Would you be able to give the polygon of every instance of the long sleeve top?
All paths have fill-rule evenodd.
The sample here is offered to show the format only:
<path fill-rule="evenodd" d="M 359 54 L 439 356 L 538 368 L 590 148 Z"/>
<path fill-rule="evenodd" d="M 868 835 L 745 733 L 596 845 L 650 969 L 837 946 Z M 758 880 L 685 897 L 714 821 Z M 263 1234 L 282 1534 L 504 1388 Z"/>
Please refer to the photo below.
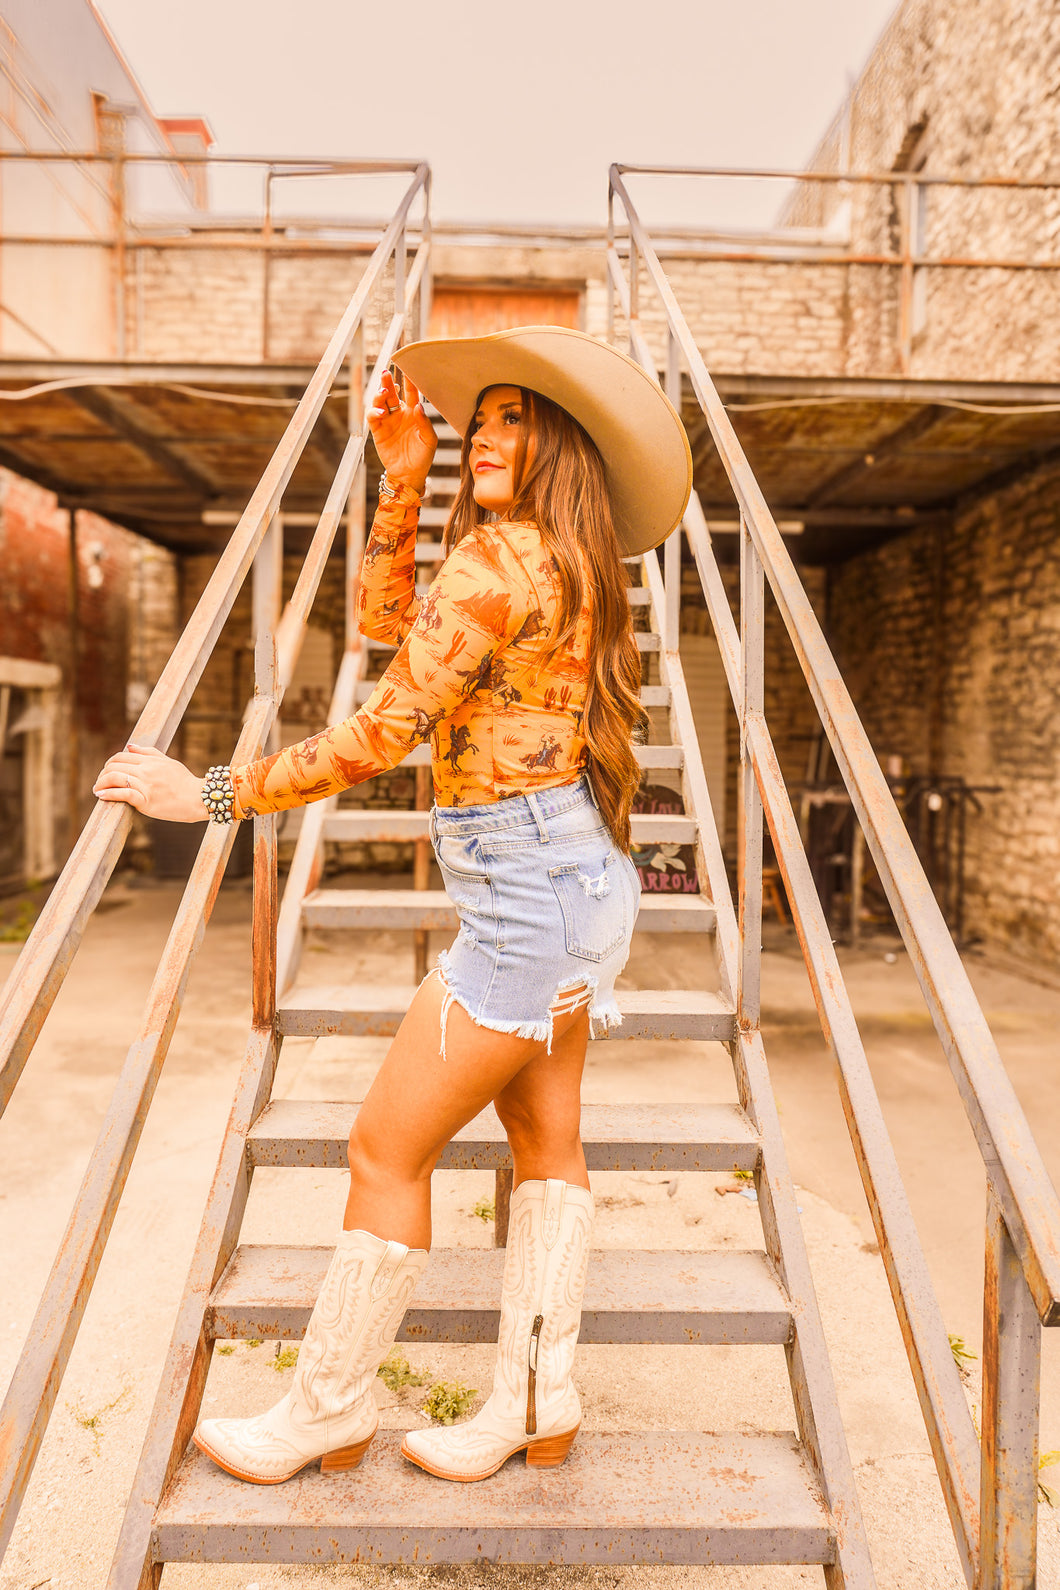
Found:
<path fill-rule="evenodd" d="M 400 647 L 377 686 L 356 715 L 297 744 L 232 771 L 236 817 L 282 810 L 324 798 L 398 764 L 417 743 L 430 738 L 436 802 L 443 806 L 485 804 L 516 794 L 571 782 L 584 764 L 586 748 L 581 729 L 587 689 L 591 609 L 591 585 L 583 568 L 584 602 L 571 640 L 549 658 L 561 598 L 555 564 L 535 523 L 480 524 L 448 556 L 423 600 L 414 592 L 418 497 L 402 487 L 393 501 L 379 506 L 365 550 L 358 600 L 362 632 Z"/>

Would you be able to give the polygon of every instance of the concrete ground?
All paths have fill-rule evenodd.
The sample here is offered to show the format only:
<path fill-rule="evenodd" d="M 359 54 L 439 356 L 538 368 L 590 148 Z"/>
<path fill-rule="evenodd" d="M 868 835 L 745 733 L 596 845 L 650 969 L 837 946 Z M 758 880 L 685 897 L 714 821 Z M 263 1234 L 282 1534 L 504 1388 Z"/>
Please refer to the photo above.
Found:
<path fill-rule="evenodd" d="M 230 882 L 221 893 L 102 1267 L 0 1578 L 0 1590 L 88 1590 L 104 1584 L 230 1102 L 249 1017 L 249 890 Z M 764 961 L 765 1034 L 880 1590 L 954 1590 L 963 1584 L 829 1062 L 796 945 L 775 926 Z M 177 903 L 176 885 L 117 882 L 106 895 L 0 1129 L 0 1386 L 5 1386 L 27 1333 Z M 883 940 L 842 960 L 948 1329 L 980 1352 L 985 1189 L 978 1153 L 904 953 Z M 598 1428 L 793 1428 L 793 1412 L 780 1348 L 581 1348 L 578 1369 L 587 1425 Z M 651 1590 L 774 1590 L 824 1583 L 821 1569 L 503 1568 L 296 1568 L 240 1564 L 166 1568 L 167 1590 L 274 1590 L 342 1583 L 361 1590 L 466 1586 Z M 616 1175 L 595 1177 L 601 1246 L 758 1246 L 761 1227 L 753 1200 L 729 1192 L 727 1176 Z M 1060 1181 L 1060 993 L 974 958 L 971 974 L 1053 1176 Z M 590 1049 L 586 1100 L 696 1100 L 734 1097 L 729 1061 L 720 1046 L 613 1042 Z M 248 1240 L 326 1242 L 339 1222 L 344 1177 L 309 1171 L 258 1173 L 245 1229 Z M 382 1040 L 289 1041 L 280 1065 L 279 1093 L 323 1098 L 360 1097 L 386 1048 Z M 253 1412 L 281 1395 L 290 1372 L 276 1369 L 272 1345 L 240 1344 L 215 1358 L 205 1399 L 209 1411 Z M 320 934 L 310 944 L 304 974 L 314 980 L 412 978 L 407 936 L 374 934 L 349 945 Z M 493 1240 L 473 1205 L 493 1191 L 491 1176 L 436 1176 L 436 1242 L 484 1246 Z M 641 940 L 628 970 L 635 985 L 694 985 L 709 975 L 702 945 L 677 937 Z M 489 1348 L 411 1347 L 413 1365 L 488 1389 Z M 1060 1448 L 1060 1333 L 1046 1333 L 1041 1426 L 1042 1450 Z M 1039 1586 L 1060 1587 L 1060 1510 L 1041 1507 Z M 383 1423 L 400 1429 L 422 1421 L 417 1388 L 388 1393 L 379 1382 Z M 968 1395 L 977 1408 L 979 1360 L 969 1360 Z M 12 947 L 0 945 L 0 979 L 15 960 Z M 1060 1468 L 1043 1476 L 1060 1490 Z"/>

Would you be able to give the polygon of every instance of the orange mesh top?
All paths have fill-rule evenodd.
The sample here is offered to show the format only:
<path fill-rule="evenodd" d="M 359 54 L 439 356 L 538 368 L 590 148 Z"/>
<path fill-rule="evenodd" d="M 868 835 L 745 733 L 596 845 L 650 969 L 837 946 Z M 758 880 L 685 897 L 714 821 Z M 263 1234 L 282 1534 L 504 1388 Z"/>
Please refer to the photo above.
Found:
<path fill-rule="evenodd" d="M 403 486 L 393 501 L 379 506 L 363 558 L 359 610 L 362 631 L 401 646 L 368 700 L 353 717 L 281 752 L 232 770 L 236 817 L 278 811 L 324 798 L 399 763 L 418 742 L 431 738 L 435 799 L 440 806 L 473 805 L 573 781 L 586 759 L 581 723 L 586 697 L 590 630 L 589 581 L 583 568 L 585 598 L 571 642 L 545 662 L 559 610 L 560 593 L 554 562 L 534 523 L 482 524 L 467 535 L 447 558 L 423 600 L 415 594 L 415 551 L 419 498 Z"/>

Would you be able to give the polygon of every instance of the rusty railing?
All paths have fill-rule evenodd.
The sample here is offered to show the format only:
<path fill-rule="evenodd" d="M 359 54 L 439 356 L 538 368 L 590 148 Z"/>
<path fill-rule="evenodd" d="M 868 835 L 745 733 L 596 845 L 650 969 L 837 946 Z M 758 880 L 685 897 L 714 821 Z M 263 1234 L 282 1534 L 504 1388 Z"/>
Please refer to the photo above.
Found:
<path fill-rule="evenodd" d="M 149 315 L 145 305 L 144 264 L 150 254 L 245 255 L 261 260 L 257 350 L 240 352 L 240 362 L 271 359 L 270 331 L 276 261 L 283 258 L 338 258 L 370 254 L 387 219 L 378 219 L 378 199 L 369 217 L 278 212 L 277 193 L 281 183 L 300 185 L 356 177 L 400 178 L 415 167 L 407 161 L 293 158 L 136 152 L 0 149 L 0 174 L 9 169 L 35 170 L 51 180 L 41 188 L 53 202 L 57 186 L 76 222 L 64 227 L 28 224 L 23 216 L 32 207 L 23 186 L 16 225 L 0 227 L 0 256 L 53 249 L 61 259 L 68 259 L 84 295 L 83 251 L 98 251 L 109 263 L 94 310 L 98 325 L 111 324 L 108 358 L 124 361 L 146 357 L 140 347 Z M 195 178 L 236 177 L 245 173 L 248 196 L 253 182 L 254 195 L 240 211 L 210 210 L 193 191 Z M 40 325 L 32 303 L 12 301 L 0 295 L 0 315 L 39 345 L 48 359 L 70 358 L 71 350 L 52 343 L 49 325 Z M 152 179 L 173 197 L 169 208 L 137 201 L 139 191 Z"/>
<path fill-rule="evenodd" d="M 266 748 L 296 663 L 315 595 L 348 502 L 346 648 L 332 704 L 332 719 L 346 715 L 364 665 L 354 616 L 355 586 L 364 536 L 365 399 L 410 328 L 417 335 L 430 300 L 429 170 L 425 164 L 358 163 L 357 171 L 404 171 L 409 180 L 303 396 L 130 738 L 167 750 L 248 571 L 253 570 L 255 688 L 232 761 L 250 761 Z M 0 1413 L 0 1556 L 6 1547 L 54 1405 L 180 1012 L 192 961 L 202 941 L 234 838 L 234 827 L 208 824 L 149 993 L 139 1031 L 130 1046 L 53 1266 Z M 128 806 L 98 802 L 15 965 L 0 1003 L 0 1114 L 9 1100 L 124 845 L 132 819 Z M 349 436 L 292 594 L 282 612 L 282 504 L 285 491 L 326 400 L 344 366 L 349 374 Z M 278 908 L 275 816 L 254 819 L 253 1044 L 274 1045 Z M 365 380 L 364 321 L 368 307 L 387 286 L 392 272 L 393 300 L 378 358 Z M 422 220 L 409 219 L 416 204 L 422 205 Z"/>
<path fill-rule="evenodd" d="M 657 362 L 640 325 L 639 277 L 643 274 L 663 308 L 667 341 L 664 385 L 679 402 L 683 365 L 730 482 L 740 516 L 740 622 L 733 616 L 699 500 L 694 491 L 682 526 L 698 570 L 740 728 L 739 921 L 726 929 L 719 916 L 719 961 L 736 994 L 740 1032 L 756 1033 L 759 1023 L 759 952 L 762 905 L 763 814 L 769 827 L 828 1046 L 837 1064 L 841 1097 L 958 1550 L 969 1585 L 978 1590 L 1029 1590 L 1035 1582 L 1041 1327 L 1060 1325 L 1060 1204 L 951 936 L 814 613 L 648 233 L 626 190 L 620 166 L 610 168 L 608 265 L 613 299 L 627 322 L 632 355 L 655 375 Z M 764 581 L 768 580 L 911 959 L 978 1144 L 988 1182 L 981 1443 L 962 1388 L 856 1023 L 764 715 Z M 665 544 L 663 573 L 650 571 L 664 632 L 663 676 L 679 676 L 678 627 L 681 551 L 680 529 Z M 703 857 L 716 900 L 726 896 L 723 862 L 715 845 Z M 629 238 L 623 259 L 613 221 L 616 198 L 623 208 Z"/>
<path fill-rule="evenodd" d="M 609 202 L 608 246 L 615 244 L 614 196 L 626 195 L 625 175 L 713 179 L 725 183 L 783 184 L 792 189 L 780 220 L 771 230 L 692 230 L 686 227 L 654 229 L 653 251 L 656 258 L 675 252 L 716 264 L 786 266 L 875 267 L 896 277 L 894 337 L 902 376 L 911 374 L 918 311 L 929 273 L 980 270 L 1051 273 L 1060 269 L 1051 226 L 1052 205 L 1024 210 L 1019 221 L 1034 243 L 992 254 L 945 246 L 972 228 L 958 204 L 979 205 L 975 228 L 1012 235 L 1014 220 L 981 213 L 990 195 L 1039 193 L 1054 200 L 1060 181 L 1054 178 L 985 177 L 965 178 L 911 170 L 887 171 L 825 171 L 615 164 Z M 638 315 L 639 286 L 635 247 L 632 251 L 629 291 L 635 319 Z M 849 200 L 852 207 L 844 226 L 840 205 Z M 816 219 L 816 224 L 797 225 L 801 207 L 803 221 Z"/>

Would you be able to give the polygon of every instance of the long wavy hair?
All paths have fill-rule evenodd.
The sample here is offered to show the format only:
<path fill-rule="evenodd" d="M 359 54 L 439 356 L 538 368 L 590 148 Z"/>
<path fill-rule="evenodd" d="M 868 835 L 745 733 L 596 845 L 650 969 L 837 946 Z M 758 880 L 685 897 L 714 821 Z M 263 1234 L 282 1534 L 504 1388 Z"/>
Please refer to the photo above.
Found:
<path fill-rule="evenodd" d="M 644 721 L 640 700 L 641 668 L 626 590 L 628 582 L 618 543 L 604 464 L 598 448 L 580 424 L 557 404 L 530 389 L 521 388 L 522 421 L 514 471 L 515 494 L 504 519 L 510 522 L 533 520 L 555 561 L 561 598 L 548 656 L 556 654 L 574 635 L 585 596 L 583 567 L 591 588 L 589 674 L 581 731 L 587 747 L 586 768 L 606 827 L 624 853 L 630 848 L 630 813 L 641 775 L 632 748 L 633 731 Z M 482 520 L 482 511 L 474 501 L 470 454 L 475 426 L 471 423 L 463 440 L 459 488 L 445 529 L 444 546 L 447 553 Z"/>

